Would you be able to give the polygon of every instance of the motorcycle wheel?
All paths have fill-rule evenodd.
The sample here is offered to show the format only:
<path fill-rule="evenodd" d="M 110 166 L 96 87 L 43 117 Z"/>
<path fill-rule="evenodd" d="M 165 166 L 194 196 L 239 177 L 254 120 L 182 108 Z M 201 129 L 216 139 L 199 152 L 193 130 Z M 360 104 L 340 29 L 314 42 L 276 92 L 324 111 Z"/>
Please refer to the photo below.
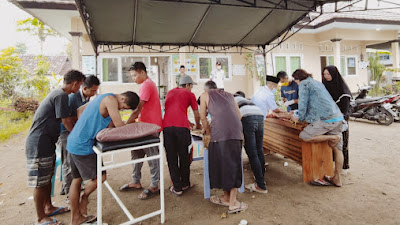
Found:
<path fill-rule="evenodd" d="M 389 125 L 393 123 L 394 119 L 390 112 L 385 109 L 381 108 L 380 110 L 379 108 L 379 114 L 378 112 L 379 118 L 377 121 L 379 124 L 388 126 Z"/>

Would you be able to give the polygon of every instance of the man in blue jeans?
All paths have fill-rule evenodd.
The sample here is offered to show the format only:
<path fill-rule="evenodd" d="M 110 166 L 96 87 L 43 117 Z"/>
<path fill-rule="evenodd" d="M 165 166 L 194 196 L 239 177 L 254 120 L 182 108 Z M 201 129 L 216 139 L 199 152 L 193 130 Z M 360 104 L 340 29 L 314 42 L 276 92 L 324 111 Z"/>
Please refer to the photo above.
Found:
<path fill-rule="evenodd" d="M 239 107 L 240 112 L 242 116 L 242 123 L 245 142 L 244 141 L 244 146 L 250 162 L 251 168 L 257 182 L 245 185 L 245 187 L 251 191 L 253 191 L 265 194 L 269 192 L 266 190 L 265 176 L 265 159 L 263 151 L 263 139 L 264 121 L 264 117 L 262 112 L 254 103 L 249 100 L 245 98 L 245 94 L 241 91 L 235 92 L 235 100 Z"/>

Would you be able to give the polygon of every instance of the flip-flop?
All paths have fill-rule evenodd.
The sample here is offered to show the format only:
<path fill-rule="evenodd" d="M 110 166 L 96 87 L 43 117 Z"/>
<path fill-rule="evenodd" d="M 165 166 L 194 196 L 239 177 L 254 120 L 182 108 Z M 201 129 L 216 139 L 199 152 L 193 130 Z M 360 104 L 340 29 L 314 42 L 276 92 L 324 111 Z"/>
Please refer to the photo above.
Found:
<path fill-rule="evenodd" d="M 56 209 L 51 213 L 46 216 L 49 217 L 50 217 L 62 214 L 69 212 L 70 212 L 70 209 L 67 207 L 59 207 Z M 62 211 L 63 210 L 65 211 Z"/>
<path fill-rule="evenodd" d="M 81 225 L 86 224 L 90 224 L 96 221 L 97 221 L 97 217 L 95 216 L 86 216 L 86 220 L 84 222 L 80 223 Z"/>
<path fill-rule="evenodd" d="M 144 188 L 142 187 L 137 188 L 139 187 L 129 187 L 129 184 L 126 184 L 122 186 L 119 188 L 119 191 L 123 192 L 126 191 L 130 191 L 141 190 Z"/>
<path fill-rule="evenodd" d="M 210 199 L 211 202 L 215 204 L 224 206 L 229 207 L 229 204 L 223 203 L 221 199 L 219 198 L 221 197 L 215 196 L 211 196 Z"/>
<path fill-rule="evenodd" d="M 170 186 L 169 189 L 170 192 L 175 195 L 179 197 L 183 195 L 183 190 L 182 193 L 177 193 L 179 192 L 175 191 L 174 186 Z"/>
<path fill-rule="evenodd" d="M 248 207 L 248 205 L 246 203 L 240 202 L 240 204 L 239 208 L 237 208 L 232 210 L 228 210 L 228 214 L 231 214 L 238 213 L 247 209 Z M 244 207 L 241 206 L 243 205 Z"/>
<path fill-rule="evenodd" d="M 158 190 L 153 192 L 149 189 L 147 189 L 143 191 L 138 197 L 138 198 L 142 200 L 146 200 L 155 196 L 155 195 L 160 193 L 160 192 L 159 188 Z M 146 194 L 146 197 L 141 197 L 141 196 L 143 193 Z"/>
<path fill-rule="evenodd" d="M 54 218 L 52 218 L 52 221 L 45 222 L 43 223 L 38 224 L 40 225 L 47 225 L 58 224 L 62 224 Z"/>
<path fill-rule="evenodd" d="M 254 183 L 250 183 L 252 184 L 245 185 L 245 188 L 249 190 L 250 192 L 254 192 L 252 191 L 264 194 L 267 194 L 268 192 L 268 190 L 261 190 L 257 189 L 256 184 Z"/>
<path fill-rule="evenodd" d="M 327 175 L 324 176 L 324 181 L 325 181 L 332 185 L 333 186 L 338 187 L 342 187 L 338 185 L 331 180 L 332 177 L 331 177 Z"/>
<path fill-rule="evenodd" d="M 195 184 L 193 184 L 189 185 L 186 189 L 182 189 L 183 193 L 190 191 L 194 186 L 195 188 Z"/>
<path fill-rule="evenodd" d="M 311 185 L 318 186 L 333 186 L 331 183 L 321 179 L 317 179 L 315 180 L 310 182 Z"/>

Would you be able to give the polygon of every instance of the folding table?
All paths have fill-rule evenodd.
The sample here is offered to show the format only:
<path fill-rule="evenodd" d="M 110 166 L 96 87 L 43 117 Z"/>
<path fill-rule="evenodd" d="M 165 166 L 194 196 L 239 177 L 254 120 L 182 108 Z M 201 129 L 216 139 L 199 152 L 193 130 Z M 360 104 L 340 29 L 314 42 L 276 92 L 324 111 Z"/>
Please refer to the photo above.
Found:
<path fill-rule="evenodd" d="M 106 180 L 104 184 L 110 192 L 130 221 L 121 224 L 133 224 L 144 220 L 154 216 L 161 215 L 161 223 L 165 222 L 164 193 L 164 179 L 163 170 L 164 166 L 163 161 L 163 146 L 158 136 L 148 136 L 146 137 L 129 140 L 113 142 L 96 142 L 93 149 L 97 155 L 97 224 L 102 224 L 102 171 L 142 162 L 156 159 L 160 161 L 160 210 L 155 211 L 137 218 L 134 218 Z M 159 149 L 159 154 L 154 156 L 137 159 L 131 159 L 131 157 L 126 158 L 126 161 L 118 163 L 111 161 L 109 165 L 102 165 L 102 156 L 112 155 L 118 153 L 128 152 L 157 146 Z"/>

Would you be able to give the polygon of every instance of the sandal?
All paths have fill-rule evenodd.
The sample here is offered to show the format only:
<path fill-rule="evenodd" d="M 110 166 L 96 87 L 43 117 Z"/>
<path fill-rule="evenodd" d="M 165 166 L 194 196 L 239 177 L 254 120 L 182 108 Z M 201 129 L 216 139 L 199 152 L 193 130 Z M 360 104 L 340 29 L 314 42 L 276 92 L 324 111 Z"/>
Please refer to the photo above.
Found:
<path fill-rule="evenodd" d="M 252 184 L 245 185 L 246 189 L 247 189 L 251 192 L 254 192 L 252 191 L 264 194 L 267 194 L 268 192 L 267 188 L 266 190 L 261 190 L 257 189 L 257 187 L 256 183 L 250 183 Z"/>
<path fill-rule="evenodd" d="M 224 206 L 229 207 L 229 204 L 227 203 L 221 202 L 223 201 L 219 198 L 221 197 L 215 196 L 211 196 L 210 199 L 211 202 L 215 204 Z"/>
<path fill-rule="evenodd" d="M 242 202 L 240 202 L 239 208 L 234 209 L 230 210 L 229 208 L 228 213 L 229 214 L 231 214 L 238 213 L 247 209 L 248 207 L 248 205 L 246 203 Z"/>
<path fill-rule="evenodd" d="M 155 196 L 155 195 L 160 193 L 160 192 L 159 188 L 156 192 L 155 190 L 154 192 L 149 189 L 147 189 L 143 191 L 138 197 L 138 198 L 142 200 L 146 200 Z M 141 197 L 142 195 L 143 194 L 147 195 L 145 197 Z"/>
<path fill-rule="evenodd" d="M 194 184 L 190 184 L 188 187 L 184 188 L 182 188 L 183 193 L 190 191 L 191 189 L 192 188 L 196 185 Z"/>
<path fill-rule="evenodd" d="M 169 189 L 170 192 L 175 195 L 179 197 L 183 195 L 183 191 L 180 192 L 182 193 L 177 192 L 174 188 L 174 186 L 170 186 Z"/>

